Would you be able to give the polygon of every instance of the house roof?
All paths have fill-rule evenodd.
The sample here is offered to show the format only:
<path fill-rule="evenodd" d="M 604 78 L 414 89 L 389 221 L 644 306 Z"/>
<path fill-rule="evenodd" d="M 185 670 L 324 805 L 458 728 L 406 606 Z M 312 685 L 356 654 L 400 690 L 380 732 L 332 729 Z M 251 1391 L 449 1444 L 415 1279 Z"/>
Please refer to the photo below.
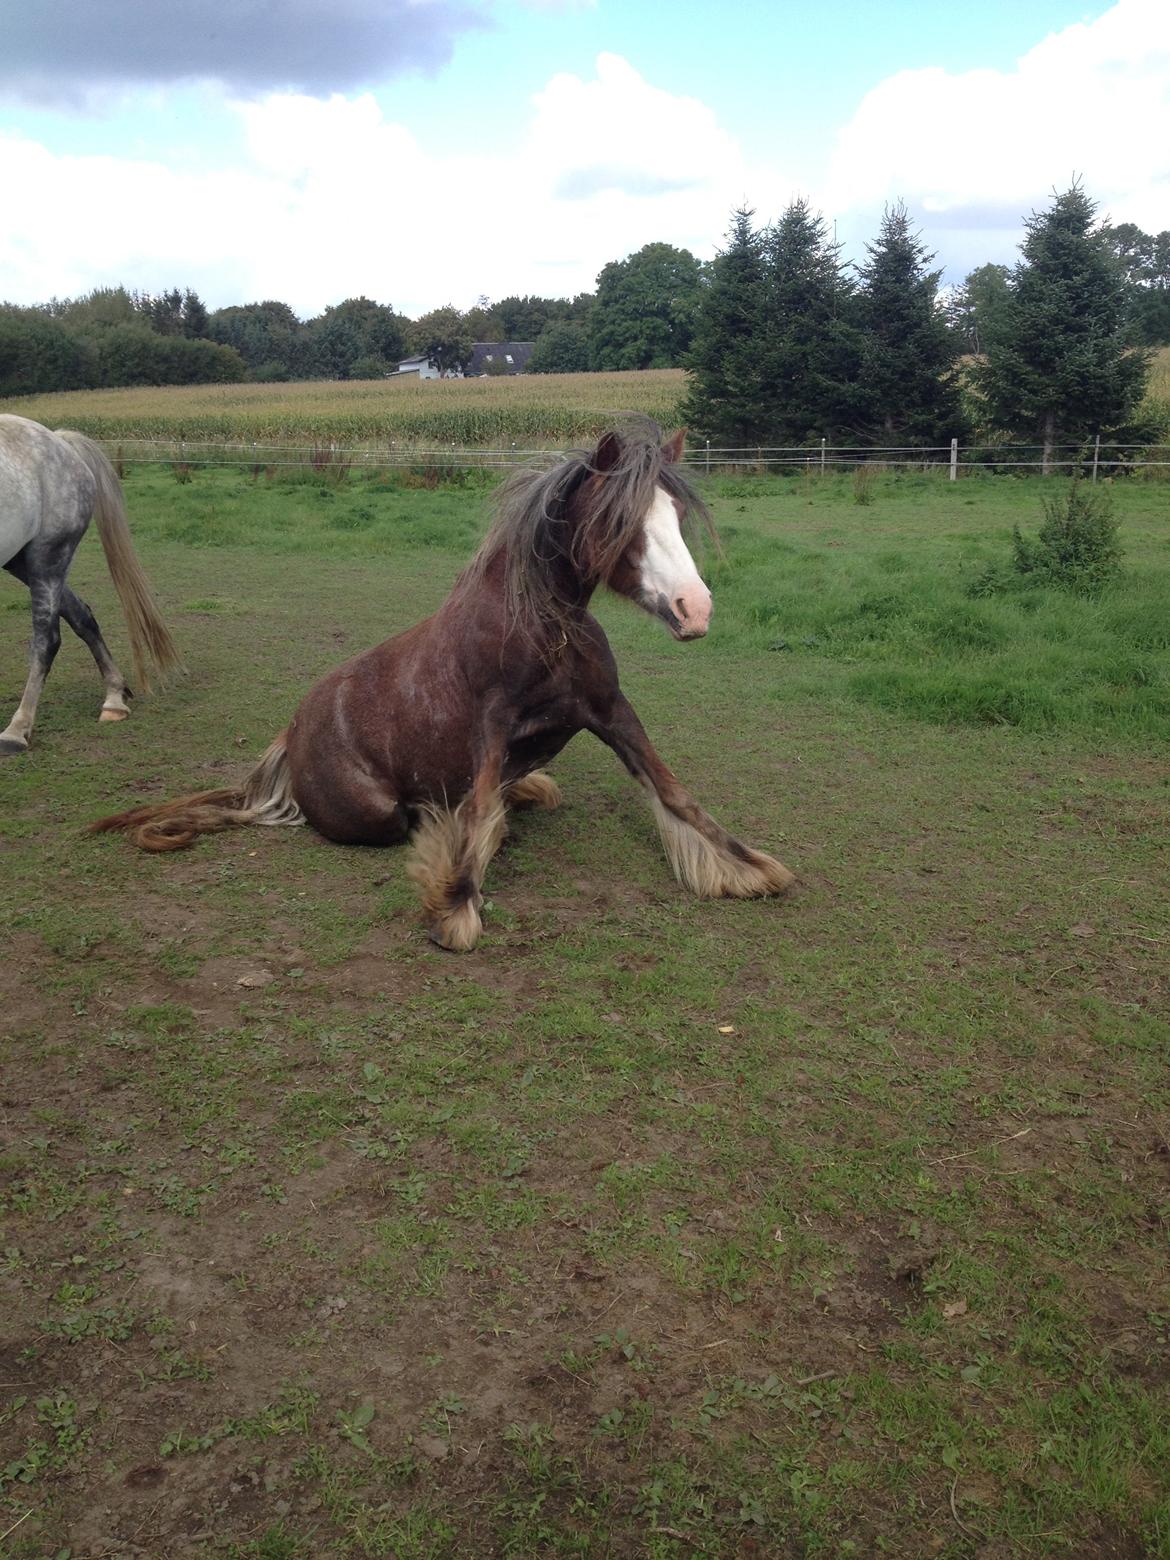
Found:
<path fill-rule="evenodd" d="M 500 359 L 504 360 L 503 372 L 510 374 L 524 373 L 535 346 L 535 342 L 475 342 L 470 360 L 465 369 L 466 376 L 478 376 L 490 372 L 489 365 L 498 365 Z"/>

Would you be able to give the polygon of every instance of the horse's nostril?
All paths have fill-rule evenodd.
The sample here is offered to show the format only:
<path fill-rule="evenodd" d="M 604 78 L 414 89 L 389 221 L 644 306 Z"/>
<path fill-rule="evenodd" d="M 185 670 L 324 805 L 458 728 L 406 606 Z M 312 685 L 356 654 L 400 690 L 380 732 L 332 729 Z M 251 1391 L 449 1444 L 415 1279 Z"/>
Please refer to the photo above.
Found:
<path fill-rule="evenodd" d="M 689 616 L 686 610 L 684 598 L 680 597 L 675 599 L 674 606 L 678 616 L 684 620 Z"/>

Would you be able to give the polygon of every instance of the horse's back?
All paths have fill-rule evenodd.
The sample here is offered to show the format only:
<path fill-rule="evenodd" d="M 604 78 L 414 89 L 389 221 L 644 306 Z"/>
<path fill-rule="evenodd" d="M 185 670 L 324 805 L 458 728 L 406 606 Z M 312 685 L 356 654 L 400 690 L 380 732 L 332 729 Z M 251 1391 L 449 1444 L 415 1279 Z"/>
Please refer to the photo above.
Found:
<path fill-rule="evenodd" d="M 88 522 L 94 499 L 94 480 L 84 462 L 66 443 L 42 425 L 23 417 L 0 413 L 0 565 L 6 564 L 41 533 L 80 539 Z"/>

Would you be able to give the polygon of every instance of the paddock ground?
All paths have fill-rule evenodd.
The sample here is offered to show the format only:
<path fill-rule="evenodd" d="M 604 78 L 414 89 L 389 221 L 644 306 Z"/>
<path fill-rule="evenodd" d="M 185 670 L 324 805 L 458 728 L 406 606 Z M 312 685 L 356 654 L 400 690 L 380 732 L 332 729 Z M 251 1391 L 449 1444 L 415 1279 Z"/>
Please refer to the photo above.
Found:
<path fill-rule="evenodd" d="M 720 483 L 712 491 L 727 557 L 709 560 L 717 611 L 709 640 L 680 646 L 633 608 L 602 602 L 629 693 L 663 754 L 721 821 L 801 873 L 789 903 L 695 903 L 672 881 L 640 795 L 607 751 L 581 737 L 554 766 L 566 796 L 559 812 L 520 816 L 489 877 L 485 940 L 465 958 L 439 953 L 422 936 L 402 853 L 339 850 L 304 830 L 238 831 L 164 858 L 80 833 L 94 815 L 242 775 L 316 675 L 436 605 L 481 528 L 485 492 L 374 479 L 278 481 L 140 470 L 126 482 L 134 532 L 190 671 L 119 726 L 98 726 L 99 684 L 79 644 L 66 644 L 47 688 L 33 752 L 0 768 L 0 1134 L 0 1551 L 14 1557 L 692 1556 L 1132 1557 L 1170 1555 L 1168 925 L 1170 524 L 1163 485 L 1116 485 L 1128 573 L 1103 601 L 970 597 L 970 581 L 1039 518 L 1039 481 L 882 479 L 864 507 L 844 479 Z M 0 595 L 0 690 L 19 696 L 27 602 L 11 581 Z M 93 537 L 73 573 L 120 649 L 124 634 Z"/>

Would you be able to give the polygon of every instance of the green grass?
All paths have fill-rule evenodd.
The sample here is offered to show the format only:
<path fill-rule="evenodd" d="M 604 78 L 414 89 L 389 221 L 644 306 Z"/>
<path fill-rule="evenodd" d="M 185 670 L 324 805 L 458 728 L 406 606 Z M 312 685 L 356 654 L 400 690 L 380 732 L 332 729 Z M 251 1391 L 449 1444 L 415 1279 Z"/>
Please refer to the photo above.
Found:
<path fill-rule="evenodd" d="M 1040 520 L 1038 481 L 882 479 L 864 508 L 847 480 L 722 482 L 712 492 L 727 556 L 709 561 L 717 612 L 708 641 L 679 646 L 626 604 L 600 602 L 627 688 L 663 755 L 725 824 L 784 858 L 804 880 L 792 903 L 700 904 L 673 884 L 640 797 L 608 752 L 582 738 L 557 761 L 563 809 L 520 819 L 489 874 L 485 941 L 465 959 L 439 954 L 422 937 L 402 853 L 338 850 L 301 831 L 239 831 L 164 858 L 79 834 L 86 819 L 132 801 L 220 783 L 246 769 L 316 675 L 437 604 L 482 527 L 484 488 L 416 490 L 387 479 L 282 482 L 137 470 L 126 483 L 134 532 L 191 672 L 119 727 L 98 726 L 99 684 L 79 645 L 67 643 L 50 680 L 32 753 L 0 769 L 3 1139 L 0 1149 L 0 1535 L 12 1556 L 176 1551 L 200 1531 L 208 1554 L 242 1557 L 529 1555 L 1126 1556 L 1170 1554 L 1166 1236 L 1170 1036 L 1165 978 L 1169 527 L 1157 484 L 1116 485 L 1124 579 L 1096 601 L 1039 593 L 972 601 L 965 584 Z M 95 540 L 86 539 L 74 576 L 120 647 L 122 633 Z M 0 612 L 0 668 L 15 703 L 26 617 Z"/>

